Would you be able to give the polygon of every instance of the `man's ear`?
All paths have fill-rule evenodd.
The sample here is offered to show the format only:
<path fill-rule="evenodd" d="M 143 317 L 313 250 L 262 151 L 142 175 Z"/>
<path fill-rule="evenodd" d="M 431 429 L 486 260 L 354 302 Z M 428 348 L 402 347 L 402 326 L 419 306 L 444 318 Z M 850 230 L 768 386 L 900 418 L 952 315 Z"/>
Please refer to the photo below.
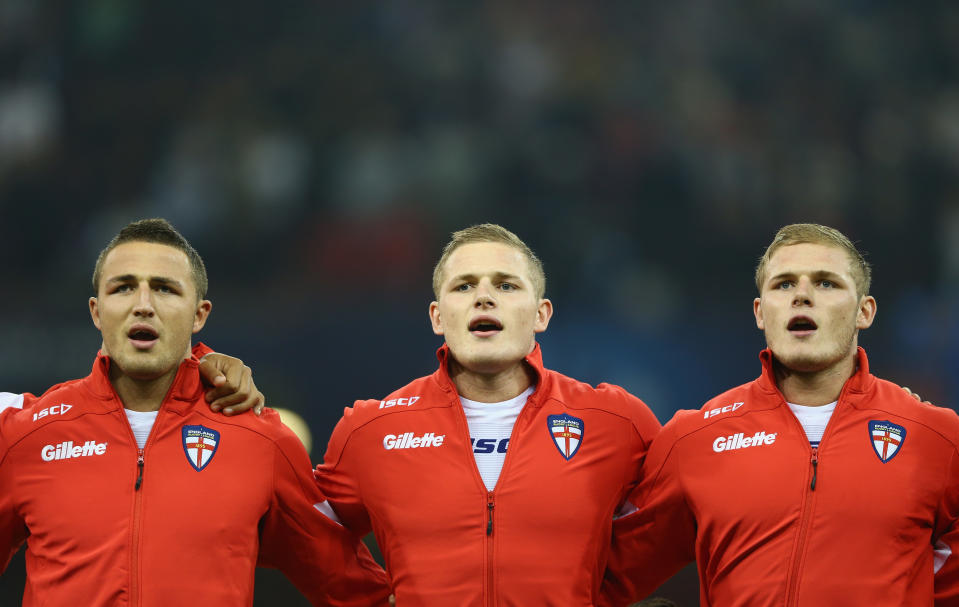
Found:
<path fill-rule="evenodd" d="M 203 328 L 208 317 L 212 309 L 212 303 L 208 300 L 202 300 L 198 303 L 193 324 L 193 334 L 198 333 Z"/>
<path fill-rule="evenodd" d="M 757 326 L 760 330 L 764 330 L 764 322 L 761 304 L 761 298 L 754 298 L 754 314 Z"/>
<path fill-rule="evenodd" d="M 874 297 L 868 295 L 861 297 L 857 314 L 856 329 L 862 329 L 869 328 L 873 322 L 877 313 L 877 303 Z"/>
<path fill-rule="evenodd" d="M 439 335 L 444 335 L 444 331 L 438 303 L 437 301 L 432 301 L 429 306 L 429 316 L 434 334 Z"/>
<path fill-rule="evenodd" d="M 534 331 L 537 333 L 541 333 L 545 331 L 553 313 L 553 306 L 550 300 L 545 298 L 540 300 L 537 310 L 536 320 L 534 326 Z"/>
<path fill-rule="evenodd" d="M 90 297 L 88 301 L 91 316 L 93 323 L 98 330 L 101 330 L 98 308 L 98 301 L 96 297 Z"/>

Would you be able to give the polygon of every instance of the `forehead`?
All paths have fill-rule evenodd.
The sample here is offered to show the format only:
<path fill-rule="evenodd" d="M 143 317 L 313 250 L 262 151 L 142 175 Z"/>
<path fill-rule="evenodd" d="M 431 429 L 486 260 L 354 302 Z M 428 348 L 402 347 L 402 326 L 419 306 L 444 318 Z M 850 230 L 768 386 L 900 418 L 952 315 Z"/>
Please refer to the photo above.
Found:
<path fill-rule="evenodd" d="M 829 272 L 839 275 L 851 277 L 851 259 L 848 252 L 836 246 L 817 243 L 801 243 L 784 246 L 775 251 L 769 261 L 766 273 L 767 278 L 785 273 L 794 274 L 821 272 Z"/>
<path fill-rule="evenodd" d="M 118 276 L 131 275 L 141 277 L 162 277 L 178 280 L 192 284 L 190 263 L 185 253 L 171 246 L 156 243 L 135 241 L 120 244 L 111 250 L 104 259 L 102 270 L 102 282 Z"/>
<path fill-rule="evenodd" d="M 515 247 L 504 243 L 494 242 L 480 242 L 461 245 L 450 254 L 443 267 L 443 280 L 466 274 L 478 276 L 496 274 L 511 274 L 522 278 L 531 283 L 529 262 L 525 255 Z"/>

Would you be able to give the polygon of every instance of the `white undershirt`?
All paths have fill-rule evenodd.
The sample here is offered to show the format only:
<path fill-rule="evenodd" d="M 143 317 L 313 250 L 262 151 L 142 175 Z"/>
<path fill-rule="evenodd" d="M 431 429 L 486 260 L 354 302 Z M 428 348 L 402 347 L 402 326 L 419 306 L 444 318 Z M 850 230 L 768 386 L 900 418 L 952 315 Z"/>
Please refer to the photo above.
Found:
<path fill-rule="evenodd" d="M 0 411 L 1 411 L 7 408 L 15 408 L 19 409 L 22 408 L 24 399 L 22 394 L 11 394 L 13 393 L 0 392 Z"/>
<path fill-rule="evenodd" d="M 467 419 L 476 463 L 481 476 L 488 490 L 492 491 L 498 480 L 505 458 L 509 439 L 516 420 L 527 400 L 534 390 L 533 385 L 511 400 L 495 403 L 483 403 L 459 397 Z"/>
<path fill-rule="evenodd" d="M 837 405 L 837 401 L 821 406 L 806 406 L 789 403 L 787 403 L 790 408 L 803 427 L 812 447 L 818 447 L 827 424 Z"/>
<path fill-rule="evenodd" d="M 127 417 L 139 448 L 143 449 L 157 417 L 158 411 L 139 412 L 124 408 Z"/>

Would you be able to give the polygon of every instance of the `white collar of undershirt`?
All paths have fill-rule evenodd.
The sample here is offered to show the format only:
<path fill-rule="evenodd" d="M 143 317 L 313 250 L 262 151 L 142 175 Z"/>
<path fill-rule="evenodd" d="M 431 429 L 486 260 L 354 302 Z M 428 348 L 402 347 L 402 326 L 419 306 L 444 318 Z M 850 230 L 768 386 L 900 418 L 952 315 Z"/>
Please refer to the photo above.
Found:
<path fill-rule="evenodd" d="M 143 449 L 145 445 L 156 419 L 158 411 L 149 411 L 145 412 L 135 411 L 124 408 L 124 411 L 129 422 L 139 448 Z"/>
<path fill-rule="evenodd" d="M 514 421 L 518 413 L 522 409 L 529 397 L 534 392 L 535 386 L 531 386 L 515 397 L 504 401 L 493 403 L 485 403 L 471 400 L 460 396 L 460 400 L 468 419 L 481 418 L 488 422 L 494 422 L 502 420 Z"/>
<path fill-rule="evenodd" d="M 821 406 L 807 406 L 790 403 L 787 404 L 802 426 L 812 445 L 817 446 L 821 440 L 827 424 L 837 405 L 838 400 Z"/>

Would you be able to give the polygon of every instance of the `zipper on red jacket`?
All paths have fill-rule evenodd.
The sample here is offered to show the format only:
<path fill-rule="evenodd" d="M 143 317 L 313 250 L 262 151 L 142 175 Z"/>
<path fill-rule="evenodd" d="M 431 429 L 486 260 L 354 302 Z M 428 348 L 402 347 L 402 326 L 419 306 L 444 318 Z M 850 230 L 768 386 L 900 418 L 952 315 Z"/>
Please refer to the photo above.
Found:
<path fill-rule="evenodd" d="M 141 526 L 142 494 L 139 490 L 141 486 L 144 463 L 143 449 L 138 449 L 137 468 L 138 466 L 138 477 L 135 484 L 135 496 L 133 520 L 133 537 L 131 542 L 130 563 L 131 579 L 130 594 L 131 600 L 130 604 L 135 607 L 139 605 L 139 591 L 138 584 L 139 580 L 138 569 L 138 556 Z"/>
<path fill-rule="evenodd" d="M 809 490 L 804 492 L 797 543 L 792 559 L 791 571 L 788 580 L 786 606 L 797 605 L 798 591 L 802 557 L 804 553 L 813 508 L 811 503 L 814 499 L 814 493 L 816 485 L 818 461 L 818 447 L 813 447 L 810 462 L 812 469 L 812 473 Z"/>
<path fill-rule="evenodd" d="M 488 520 L 486 534 L 487 532 L 487 536 L 491 536 L 493 531 L 493 514 L 494 506 L 493 493 L 488 491 L 487 496 Z"/>
<path fill-rule="evenodd" d="M 494 601 L 493 548 L 493 523 L 494 501 L 494 496 L 492 491 L 487 491 L 487 498 L 488 519 L 487 528 L 487 606 L 493 607 L 495 603 Z"/>
<path fill-rule="evenodd" d="M 819 459 L 819 451 L 830 432 L 831 428 L 835 426 L 834 419 L 840 408 L 846 389 L 846 385 L 844 385 L 837 400 L 836 408 L 829 420 L 817 447 L 810 446 L 811 477 L 808 491 L 804 491 L 801 509 L 799 533 L 798 541 L 793 556 L 789 576 L 787 580 L 786 607 L 798 605 L 798 591 L 802 557 L 805 550 L 812 510 L 812 504 L 815 500 Z M 796 416 L 789 412 L 799 430 L 802 437 L 808 442 L 808 438 L 802 425 Z"/>
<path fill-rule="evenodd" d="M 132 535 L 130 549 L 130 607 L 136 607 L 140 606 L 139 579 L 139 547 L 142 537 L 142 509 L 144 473 L 145 463 L 145 450 L 153 443 L 161 417 L 163 417 L 163 409 L 161 409 L 156 418 L 143 449 L 139 447 L 128 421 L 126 424 L 133 444 L 137 449 L 137 476 L 134 486 L 134 506 L 132 524 Z"/>
<path fill-rule="evenodd" d="M 138 449 L 138 457 L 137 461 L 138 471 L 138 476 L 135 483 L 135 491 L 139 491 L 142 484 L 144 467 L 144 462 L 143 449 Z"/>
<path fill-rule="evenodd" d="M 493 518 L 495 487 L 493 491 L 488 490 L 478 468 L 469 437 L 469 425 L 457 394 L 454 407 L 458 412 L 458 416 L 463 430 L 467 439 L 464 443 L 469 446 L 468 457 L 478 484 L 486 493 L 487 517 L 486 525 L 487 545 L 487 567 L 486 594 L 488 607 L 493 607 L 495 603 L 493 588 L 494 584 L 493 535 Z M 511 431 L 509 443 L 497 483 L 497 487 L 505 477 L 509 465 L 512 459 L 511 454 L 518 428 L 530 409 L 533 396 L 531 394 L 526 403 L 519 413 Z"/>
<path fill-rule="evenodd" d="M 817 474 L 818 462 L 818 446 L 812 448 L 811 464 L 812 466 L 812 479 L 810 485 L 810 490 L 814 491 L 816 487 Z"/>

